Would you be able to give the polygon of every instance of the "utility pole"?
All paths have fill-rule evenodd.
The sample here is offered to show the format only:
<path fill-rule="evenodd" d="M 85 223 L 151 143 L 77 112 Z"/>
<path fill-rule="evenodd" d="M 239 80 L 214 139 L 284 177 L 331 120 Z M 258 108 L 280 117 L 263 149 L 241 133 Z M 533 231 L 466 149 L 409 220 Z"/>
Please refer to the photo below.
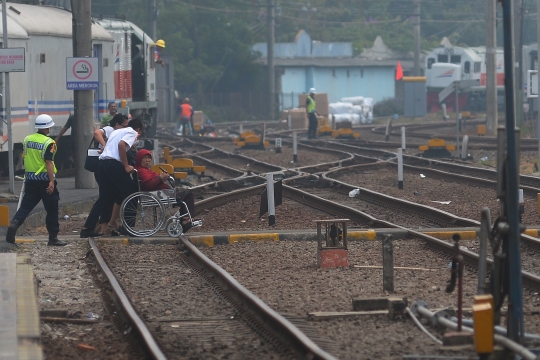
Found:
<path fill-rule="evenodd" d="M 8 192 L 14 194 L 14 175 L 13 152 L 13 140 L 12 127 L 11 114 L 10 91 L 10 81 L 9 72 L 4 73 L 5 83 L 5 89 L 4 93 L 5 101 L 5 119 L 7 123 L 8 149 L 9 188 Z M 6 0 L 2 0 L 2 13 L 3 35 L 3 49 L 8 47 L 7 13 L 6 6 Z"/>
<path fill-rule="evenodd" d="M 520 127 L 523 120 L 523 81 L 522 77 L 523 71 L 523 63 L 522 59 L 523 49 L 523 12 L 524 8 L 523 4 L 523 0 L 513 0 L 513 16 L 514 22 L 513 26 L 514 36 L 514 44 L 515 60 L 516 67 L 514 77 L 515 75 L 515 93 L 516 109 L 515 107 L 516 115 L 516 126 Z"/>
<path fill-rule="evenodd" d="M 420 69 L 420 0 L 415 0 L 415 5 L 414 3 L 415 8 L 414 12 L 415 16 L 414 31 L 414 73 L 415 76 L 421 76 Z"/>
<path fill-rule="evenodd" d="M 87 146 L 93 136 L 93 90 L 74 90 L 74 112 L 75 120 L 72 128 L 75 141 L 74 146 L 75 180 L 75 188 L 89 189 L 95 187 L 95 182 L 92 173 L 84 169 L 84 165 L 87 153 Z M 73 36 L 74 40 L 73 57 L 92 57 L 91 8 L 91 0 L 79 0 L 77 1 L 72 1 L 73 29 Z"/>
<path fill-rule="evenodd" d="M 486 123 L 489 135 L 494 135 L 498 125 L 497 84 L 496 71 L 497 67 L 496 40 L 496 0 L 486 0 L 486 111 Z"/>
<path fill-rule="evenodd" d="M 536 136 L 538 140 L 538 148 L 539 166 L 540 164 L 540 97 L 536 99 L 537 107 L 537 117 L 536 132 Z M 537 0 L 537 44 L 540 44 L 540 0 Z M 537 49 L 537 63 L 536 70 L 540 70 L 540 53 Z M 540 94 L 540 81 L 538 81 L 538 94 Z M 539 50 L 540 46 L 537 45 Z M 538 72 L 537 75 L 538 77 Z"/>
<path fill-rule="evenodd" d="M 505 75 L 506 132 L 507 149 L 506 162 L 506 172 L 507 176 L 505 189 L 507 202 L 506 209 L 508 228 L 508 251 L 507 255 L 509 291 L 508 298 L 507 333 L 509 338 L 518 342 L 524 333 L 523 314 L 522 279 L 521 265 L 518 193 L 519 179 L 519 160 L 517 156 L 517 144 L 515 131 L 516 123 L 516 104 L 514 75 L 515 71 L 514 45 L 513 8 L 514 0 L 507 0 L 502 2 L 503 10 L 504 65 Z"/>
<path fill-rule="evenodd" d="M 275 120 L 275 94 L 274 51 L 275 33 L 274 24 L 275 4 L 275 0 L 267 0 L 267 4 L 268 8 L 267 13 L 267 55 L 268 77 L 268 81 L 269 105 L 269 114 L 270 120 Z"/>
<path fill-rule="evenodd" d="M 149 0 L 149 34 L 151 38 L 153 41 L 157 41 L 157 9 L 156 0 Z"/>

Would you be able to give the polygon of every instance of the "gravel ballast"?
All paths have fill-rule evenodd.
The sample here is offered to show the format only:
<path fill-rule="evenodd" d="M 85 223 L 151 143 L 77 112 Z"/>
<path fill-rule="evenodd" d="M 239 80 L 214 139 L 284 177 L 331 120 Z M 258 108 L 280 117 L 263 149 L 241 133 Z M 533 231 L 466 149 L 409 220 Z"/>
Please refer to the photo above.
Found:
<path fill-rule="evenodd" d="M 366 298 L 390 295 L 382 291 L 382 270 L 369 268 L 355 268 L 354 265 L 367 266 L 382 265 L 381 242 L 352 242 L 349 248 L 350 268 L 318 269 L 316 265 L 316 242 L 289 242 L 285 241 L 275 243 L 239 243 L 232 245 L 222 245 L 204 249 L 205 254 L 225 269 L 256 295 L 280 313 L 306 317 L 310 312 L 323 311 L 352 311 L 352 299 L 356 297 Z M 443 351 L 416 328 L 410 320 L 400 321 L 390 321 L 384 315 L 366 316 L 342 320 L 314 321 L 313 326 L 335 342 L 339 352 L 333 354 L 341 359 L 401 359 L 404 354 L 432 355 L 474 355 L 472 348 L 455 353 Z M 407 297 L 410 303 L 419 299 L 425 300 L 431 308 L 457 307 L 457 293 L 447 294 L 445 288 L 450 277 L 449 258 L 432 252 L 419 240 L 395 240 L 394 245 L 394 265 L 430 269 L 426 271 L 395 269 L 395 296 Z M 525 291 L 526 329 L 536 332 L 539 324 L 538 295 Z M 464 307 L 471 307 L 477 284 L 476 274 L 466 269 L 464 277 Z"/>

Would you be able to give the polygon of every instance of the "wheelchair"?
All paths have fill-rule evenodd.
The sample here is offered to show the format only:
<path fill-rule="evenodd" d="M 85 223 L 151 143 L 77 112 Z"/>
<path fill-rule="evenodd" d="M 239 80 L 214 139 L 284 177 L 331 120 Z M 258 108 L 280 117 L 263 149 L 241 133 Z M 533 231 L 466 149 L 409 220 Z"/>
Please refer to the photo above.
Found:
<path fill-rule="evenodd" d="M 188 217 L 192 227 L 198 227 L 202 226 L 202 220 L 194 221 L 185 202 L 176 200 L 176 190 L 174 187 L 174 178 L 170 176 L 168 180 L 173 188 L 146 192 L 140 191 L 140 183 L 135 169 L 133 175 L 134 181 L 137 185 L 138 191 L 127 197 L 122 203 L 120 209 L 120 218 L 122 225 L 127 232 L 136 237 L 147 237 L 152 235 L 161 230 L 166 230 L 169 236 L 176 238 L 183 235 L 182 218 Z M 171 209 L 179 207 L 170 217 Z"/>

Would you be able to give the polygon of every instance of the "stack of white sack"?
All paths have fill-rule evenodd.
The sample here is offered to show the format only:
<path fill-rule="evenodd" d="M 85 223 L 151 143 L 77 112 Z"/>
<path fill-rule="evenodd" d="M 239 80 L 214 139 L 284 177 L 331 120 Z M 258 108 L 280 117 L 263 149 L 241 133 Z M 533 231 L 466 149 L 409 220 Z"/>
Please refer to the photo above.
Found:
<path fill-rule="evenodd" d="M 364 105 L 364 97 L 360 96 L 357 96 L 353 97 L 349 97 L 341 98 L 341 102 L 346 102 L 350 103 L 354 105 Z"/>
<path fill-rule="evenodd" d="M 373 117 L 373 105 L 374 103 L 373 98 L 365 98 L 361 96 L 356 96 L 354 97 L 350 97 L 342 98 L 340 102 L 329 104 L 330 114 L 335 116 L 336 122 L 345 121 L 351 121 L 352 125 L 365 124 L 371 124 Z"/>
<path fill-rule="evenodd" d="M 335 118 L 336 123 L 347 121 L 350 121 L 353 125 L 357 125 L 361 123 L 365 125 L 365 118 L 361 118 L 359 114 L 332 114 Z"/>
<path fill-rule="evenodd" d="M 353 104 L 348 102 L 339 102 L 335 103 L 330 103 L 329 106 L 330 114 L 352 114 L 353 110 Z"/>

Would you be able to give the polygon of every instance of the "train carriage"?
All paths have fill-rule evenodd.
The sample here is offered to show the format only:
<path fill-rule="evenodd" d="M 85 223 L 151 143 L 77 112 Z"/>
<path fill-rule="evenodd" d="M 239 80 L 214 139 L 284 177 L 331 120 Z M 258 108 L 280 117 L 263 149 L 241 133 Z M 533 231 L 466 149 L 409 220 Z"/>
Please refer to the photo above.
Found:
<path fill-rule="evenodd" d="M 466 106 L 472 110 L 478 110 L 485 109 L 486 77 L 486 47 L 441 47 L 434 49 L 428 53 L 425 59 L 425 70 L 428 92 L 427 96 L 428 110 L 433 111 L 439 110 L 439 106 L 438 93 L 454 81 L 461 80 L 480 80 L 480 86 L 463 89 L 459 99 L 460 109 Z M 496 62 L 497 66 L 497 88 L 499 93 L 504 93 L 504 54 L 502 48 L 497 48 Z M 447 105 L 453 108 L 455 101 L 455 97 L 449 97 L 446 101 Z"/>
<path fill-rule="evenodd" d="M 15 171 L 22 171 L 22 142 L 25 136 L 35 131 L 33 124 L 36 117 L 42 113 L 49 113 L 53 118 L 56 126 L 51 129 L 51 136 L 56 135 L 65 124 L 69 115 L 74 109 L 74 92 L 66 89 L 66 58 L 73 56 L 72 22 L 72 11 L 55 7 L 13 3 L 8 5 L 7 14 L 9 47 L 25 47 L 25 72 L 12 73 L 10 84 Z M 155 124 L 157 109 L 155 76 L 154 43 L 141 29 L 128 21 L 101 19 L 92 22 L 92 56 L 97 57 L 100 71 L 99 80 L 99 89 L 94 92 L 94 119 L 96 123 L 107 111 L 107 104 L 113 101 L 127 106 L 119 108 L 120 112 L 133 114 L 145 122 L 147 126 L 147 135 L 155 131 Z M 8 167 L 7 125 L 1 126 L 0 159 L 0 174 L 7 175 Z M 57 164 L 60 169 L 70 166 L 69 156 L 71 151 L 68 140 L 71 133 L 67 132 L 63 142 L 66 146 L 60 146 L 57 155 Z M 131 71 L 132 47 L 137 46 L 143 58 L 144 70 L 136 80 Z M 137 85 L 139 90 L 138 95 L 134 96 L 133 89 Z M 6 116 L 3 106 L 0 116 Z"/>

